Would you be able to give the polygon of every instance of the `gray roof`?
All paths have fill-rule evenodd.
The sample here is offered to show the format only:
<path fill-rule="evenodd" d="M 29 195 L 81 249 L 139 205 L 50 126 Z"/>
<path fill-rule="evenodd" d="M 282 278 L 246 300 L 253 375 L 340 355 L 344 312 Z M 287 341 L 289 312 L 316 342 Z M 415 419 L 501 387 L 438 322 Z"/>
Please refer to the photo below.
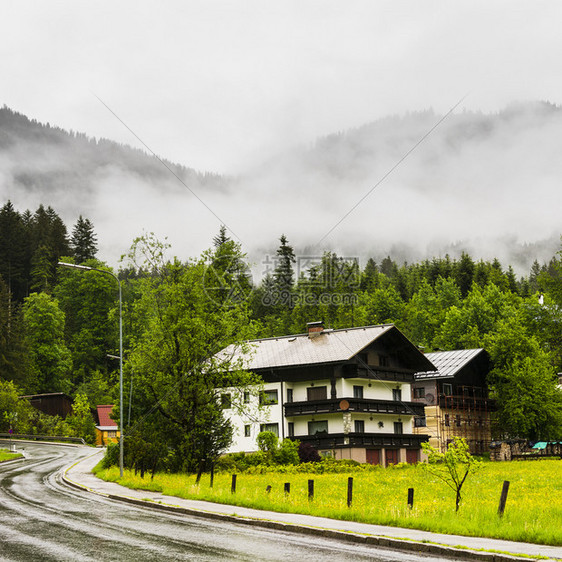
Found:
<path fill-rule="evenodd" d="M 484 351 L 481 347 L 477 349 L 461 350 L 434 352 L 425 354 L 428 360 L 437 367 L 437 372 L 424 372 L 416 373 L 415 379 L 438 378 L 449 378 L 454 377 L 456 373 L 471 361 L 478 355 Z"/>
<path fill-rule="evenodd" d="M 253 370 L 290 367 L 304 365 L 315 365 L 348 361 L 381 336 L 391 331 L 397 334 L 407 342 L 408 341 L 393 324 L 383 324 L 376 326 L 366 326 L 359 328 L 350 328 L 339 330 L 332 330 L 326 329 L 322 332 L 311 337 L 305 334 L 248 341 L 250 351 L 243 356 L 245 369 Z M 238 356 L 233 346 L 229 346 L 220 353 L 228 355 L 233 353 Z M 414 345 L 410 343 L 412 351 L 419 354 L 421 360 L 425 362 L 423 354 L 416 349 Z"/>
<path fill-rule="evenodd" d="M 349 360 L 383 334 L 391 330 L 397 330 L 394 326 L 389 324 L 346 329 L 332 330 L 325 329 L 322 333 L 310 337 L 306 334 L 295 335 L 249 341 L 250 350 L 244 359 L 244 369 L 252 370 L 341 362 Z M 234 349 L 232 345 L 220 353 L 230 355 Z"/>

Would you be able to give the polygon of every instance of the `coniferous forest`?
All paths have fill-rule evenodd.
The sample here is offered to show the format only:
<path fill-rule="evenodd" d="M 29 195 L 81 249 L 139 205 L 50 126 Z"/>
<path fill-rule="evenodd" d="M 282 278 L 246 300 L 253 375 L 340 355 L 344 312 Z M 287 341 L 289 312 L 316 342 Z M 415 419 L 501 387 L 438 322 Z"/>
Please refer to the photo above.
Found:
<path fill-rule="evenodd" d="M 390 255 L 378 263 L 370 259 L 363 265 L 328 252 L 303 266 L 288 239 L 282 234 L 268 273 L 258 282 L 252 282 L 243 247 L 232 239 L 223 225 L 203 255 L 186 261 L 169 257 L 172 249 L 149 233 L 134 240 L 117 273 L 122 285 L 123 305 L 124 370 L 128 433 L 137 448 L 167 447 L 167 467 L 172 470 L 194 470 L 213 459 L 228 443 L 232 430 L 222 417 L 214 389 L 223 386 L 250 388 L 259 380 L 215 356 L 218 351 L 237 341 L 305 332 L 307 322 L 321 319 L 332 329 L 392 322 L 423 351 L 484 347 L 490 354 L 493 366 L 488 383 L 498 404 L 496 436 L 552 440 L 562 436 L 562 395 L 556 374 L 562 371 L 562 254 L 555 255 L 548 263 L 534 263 L 527 275 L 517 276 L 509 264 L 478 260 L 465 253 L 458 259 L 441 257 L 416 263 L 396 263 Z M 14 420 L 14 396 L 62 391 L 76 398 L 84 411 L 99 404 L 118 403 L 118 356 L 119 348 L 117 283 L 110 275 L 56 266 L 61 261 L 112 271 L 97 257 L 97 239 L 93 223 L 81 215 L 74 225 L 66 225 L 53 208 L 41 206 L 34 211 L 17 209 L 8 201 L 0 211 L 0 354 L 2 431 L 13 425 L 21 432 L 48 428 L 49 420 L 37 420 L 21 404 Z M 76 432 L 93 430 L 90 425 L 75 419 Z"/>

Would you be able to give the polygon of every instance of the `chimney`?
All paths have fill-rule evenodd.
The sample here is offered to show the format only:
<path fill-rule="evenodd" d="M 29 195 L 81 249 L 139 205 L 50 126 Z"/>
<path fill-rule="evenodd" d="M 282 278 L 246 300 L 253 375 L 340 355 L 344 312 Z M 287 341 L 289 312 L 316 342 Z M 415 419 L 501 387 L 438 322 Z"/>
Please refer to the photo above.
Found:
<path fill-rule="evenodd" d="M 307 323 L 308 337 L 311 338 L 315 337 L 322 334 L 324 330 L 324 324 L 323 320 L 321 321 L 311 322 Z"/>

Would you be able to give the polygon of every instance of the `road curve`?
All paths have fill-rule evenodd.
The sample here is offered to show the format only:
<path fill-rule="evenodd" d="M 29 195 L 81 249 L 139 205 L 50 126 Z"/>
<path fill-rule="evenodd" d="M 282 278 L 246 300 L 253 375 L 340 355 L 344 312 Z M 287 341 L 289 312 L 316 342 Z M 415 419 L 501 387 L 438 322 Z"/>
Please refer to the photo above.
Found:
<path fill-rule="evenodd" d="M 320 560 L 357 561 L 393 561 L 444 560 L 432 556 L 398 552 L 374 546 L 350 544 L 331 539 L 255 527 L 235 523 L 210 520 L 164 512 L 149 508 L 132 506 L 71 488 L 62 481 L 62 469 L 92 453 L 90 448 L 27 443 L 23 445 L 26 461 L 0 465 L 0 560 L 16 561 L 54 560 L 90 561 L 109 560 L 116 561 L 219 560 L 264 561 L 290 560 L 311 562 Z"/>

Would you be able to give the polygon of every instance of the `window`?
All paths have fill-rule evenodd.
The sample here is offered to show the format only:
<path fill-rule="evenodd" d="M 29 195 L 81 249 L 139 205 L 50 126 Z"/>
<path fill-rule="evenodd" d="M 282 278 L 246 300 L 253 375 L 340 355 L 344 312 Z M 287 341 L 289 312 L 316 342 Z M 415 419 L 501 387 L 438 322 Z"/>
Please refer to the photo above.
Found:
<path fill-rule="evenodd" d="M 248 391 L 244 391 L 243 396 L 243 400 L 244 404 L 248 404 L 250 401 L 250 394 Z"/>
<path fill-rule="evenodd" d="M 260 396 L 260 405 L 269 405 L 278 404 L 278 393 L 277 388 L 273 390 L 265 390 Z"/>
<path fill-rule="evenodd" d="M 245 425 L 244 428 L 244 436 L 246 437 L 250 437 L 251 435 L 251 426 L 249 425 Z"/>
<path fill-rule="evenodd" d="M 403 432 L 403 423 L 401 422 L 394 422 L 394 433 L 397 434 L 402 434 Z"/>
<path fill-rule="evenodd" d="M 231 394 L 229 393 L 224 393 L 226 394 L 221 394 L 221 405 L 222 409 L 230 409 L 232 405 Z"/>
<path fill-rule="evenodd" d="M 426 417 L 424 416 L 414 417 L 414 423 L 415 427 L 426 427 Z"/>
<path fill-rule="evenodd" d="M 108 432 L 107 430 L 107 437 L 110 438 L 116 438 L 117 436 L 117 431 L 113 430 L 109 430 Z"/>
<path fill-rule="evenodd" d="M 455 418 L 455 425 L 458 427 L 462 426 L 461 425 L 461 417 L 460 415 L 456 415 Z"/>
<path fill-rule="evenodd" d="M 328 423 L 327 419 L 322 421 L 314 421 L 308 422 L 308 435 L 327 434 L 328 432 Z"/>
<path fill-rule="evenodd" d="M 442 388 L 443 393 L 444 395 L 451 396 L 452 394 L 452 384 L 448 383 L 443 383 Z"/>
<path fill-rule="evenodd" d="M 290 437 L 294 437 L 294 424 L 293 422 L 289 422 L 288 425 L 288 436 Z"/>
<path fill-rule="evenodd" d="M 379 355 L 379 366 L 383 366 L 385 367 L 389 366 L 389 360 L 388 356 L 384 355 Z"/>
<path fill-rule="evenodd" d="M 311 387 L 307 388 L 307 401 L 323 400 L 327 400 L 327 386 L 323 386 L 319 387 Z"/>
<path fill-rule="evenodd" d="M 424 387 L 420 387 L 418 388 L 414 388 L 413 391 L 414 398 L 424 398 L 425 396 L 425 389 Z"/>
<path fill-rule="evenodd" d="M 265 424 L 260 424 L 260 432 L 266 431 L 274 433 L 277 436 L 279 436 L 279 430 L 278 423 L 267 423 Z"/>
<path fill-rule="evenodd" d="M 365 424 L 364 420 L 355 420 L 354 423 L 354 429 L 355 433 L 364 433 L 365 431 Z"/>
<path fill-rule="evenodd" d="M 364 387 L 359 385 L 354 385 L 353 388 L 353 397 L 356 398 L 362 399 L 363 397 L 363 393 Z"/>
<path fill-rule="evenodd" d="M 293 389 L 291 388 L 287 388 L 287 402 L 289 403 L 293 402 Z"/>
<path fill-rule="evenodd" d="M 444 425 L 448 427 L 449 425 L 450 427 L 450 416 L 449 414 L 445 414 L 444 419 Z"/>
<path fill-rule="evenodd" d="M 392 389 L 392 394 L 394 402 L 395 401 L 402 401 L 401 389 Z"/>

